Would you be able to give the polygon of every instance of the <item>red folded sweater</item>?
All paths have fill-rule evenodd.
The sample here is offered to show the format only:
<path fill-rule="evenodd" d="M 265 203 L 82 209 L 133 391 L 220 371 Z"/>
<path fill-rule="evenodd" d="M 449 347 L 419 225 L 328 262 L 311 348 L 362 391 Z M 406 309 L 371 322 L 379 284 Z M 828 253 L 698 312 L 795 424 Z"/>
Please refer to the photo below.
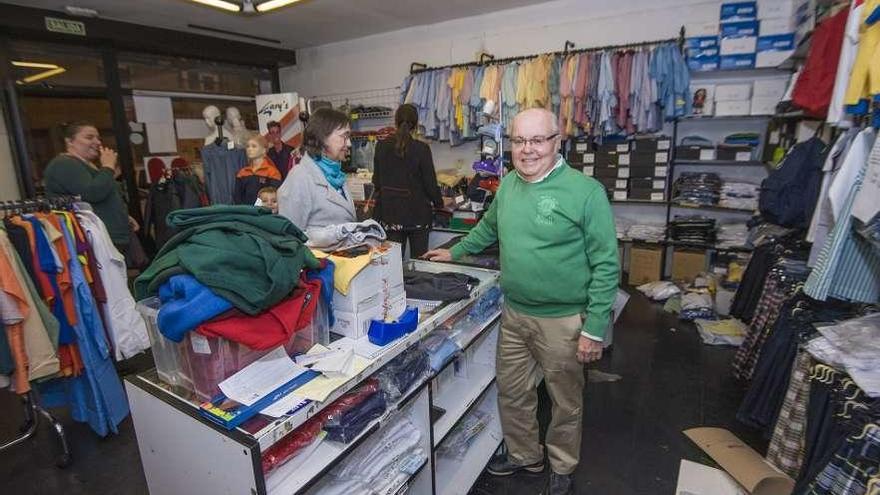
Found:
<path fill-rule="evenodd" d="M 290 296 L 264 312 L 252 317 L 236 309 L 228 311 L 198 326 L 196 330 L 199 334 L 210 337 L 220 337 L 243 344 L 253 350 L 267 350 L 288 343 L 292 334 L 310 325 L 319 301 L 321 286 L 321 280 L 301 280 L 299 285 Z"/>

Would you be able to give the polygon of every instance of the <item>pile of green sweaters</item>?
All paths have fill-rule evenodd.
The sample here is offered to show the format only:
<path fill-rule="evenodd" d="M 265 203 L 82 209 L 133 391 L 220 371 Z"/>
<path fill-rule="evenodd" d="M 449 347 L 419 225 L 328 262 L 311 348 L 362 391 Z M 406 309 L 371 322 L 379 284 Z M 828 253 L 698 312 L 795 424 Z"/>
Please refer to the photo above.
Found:
<path fill-rule="evenodd" d="M 298 283 L 301 270 L 319 268 L 319 262 L 305 245 L 307 239 L 304 233 L 286 218 L 273 214 L 267 209 L 250 206 L 218 206 L 175 211 L 166 217 L 168 224 L 181 230 L 162 247 L 150 267 L 136 279 L 134 286 L 136 296 L 139 300 L 157 294 L 159 287 L 173 275 L 187 273 L 247 314 L 256 315 L 275 305 L 290 294 Z"/>

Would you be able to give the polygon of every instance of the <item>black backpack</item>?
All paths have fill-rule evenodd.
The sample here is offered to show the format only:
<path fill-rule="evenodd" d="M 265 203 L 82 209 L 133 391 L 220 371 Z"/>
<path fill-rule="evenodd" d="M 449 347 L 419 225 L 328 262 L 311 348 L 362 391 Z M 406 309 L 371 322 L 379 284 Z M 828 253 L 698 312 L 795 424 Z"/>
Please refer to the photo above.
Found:
<path fill-rule="evenodd" d="M 784 158 L 777 169 L 771 172 L 761 185 L 759 201 L 759 209 L 764 218 L 772 223 L 791 228 L 805 228 L 809 225 L 817 202 L 822 180 L 822 169 L 826 155 L 826 144 L 818 138 L 814 137 L 806 141 L 795 145 Z"/>

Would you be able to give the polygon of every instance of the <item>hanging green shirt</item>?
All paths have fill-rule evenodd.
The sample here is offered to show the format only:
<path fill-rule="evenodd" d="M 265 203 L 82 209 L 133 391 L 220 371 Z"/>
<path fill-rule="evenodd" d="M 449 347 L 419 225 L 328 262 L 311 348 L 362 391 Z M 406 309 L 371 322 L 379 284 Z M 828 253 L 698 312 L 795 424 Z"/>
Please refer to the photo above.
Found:
<path fill-rule="evenodd" d="M 609 324 L 611 310 L 617 293 L 619 266 L 615 225 L 611 208 L 602 185 L 569 166 L 560 158 L 558 165 L 548 176 L 537 182 L 526 182 L 516 172 L 505 176 L 493 202 L 477 226 L 451 250 L 455 260 L 467 253 L 478 253 L 495 242 L 499 242 L 501 265 L 501 286 L 507 303 L 515 310 L 537 317 L 558 317 L 585 314 L 583 334 L 596 340 L 602 339 Z"/>

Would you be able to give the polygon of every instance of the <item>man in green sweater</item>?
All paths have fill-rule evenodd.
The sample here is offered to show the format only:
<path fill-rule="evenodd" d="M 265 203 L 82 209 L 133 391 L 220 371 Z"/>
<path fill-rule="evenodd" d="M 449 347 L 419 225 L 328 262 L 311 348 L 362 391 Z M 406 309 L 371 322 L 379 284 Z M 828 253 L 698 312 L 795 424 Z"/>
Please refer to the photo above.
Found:
<path fill-rule="evenodd" d="M 433 261 L 450 261 L 469 253 L 478 253 L 498 240 L 501 260 L 501 285 L 505 298 L 496 362 L 499 409 L 508 454 L 495 457 L 488 466 L 489 473 L 502 476 L 520 471 L 541 472 L 544 468 L 544 452 L 540 444 L 537 417 L 537 371 L 540 366 L 553 404 L 552 419 L 545 439 L 551 470 L 548 494 L 565 495 L 572 491 L 571 475 L 579 462 L 584 386 L 584 364 L 601 359 L 602 343 L 617 290 L 619 267 L 614 217 L 602 185 L 569 166 L 559 153 L 560 141 L 556 116 L 544 109 L 529 109 L 518 114 L 513 121 L 510 141 L 515 172 L 504 177 L 495 199 L 478 225 L 452 250 L 432 250 L 424 256 Z"/>

